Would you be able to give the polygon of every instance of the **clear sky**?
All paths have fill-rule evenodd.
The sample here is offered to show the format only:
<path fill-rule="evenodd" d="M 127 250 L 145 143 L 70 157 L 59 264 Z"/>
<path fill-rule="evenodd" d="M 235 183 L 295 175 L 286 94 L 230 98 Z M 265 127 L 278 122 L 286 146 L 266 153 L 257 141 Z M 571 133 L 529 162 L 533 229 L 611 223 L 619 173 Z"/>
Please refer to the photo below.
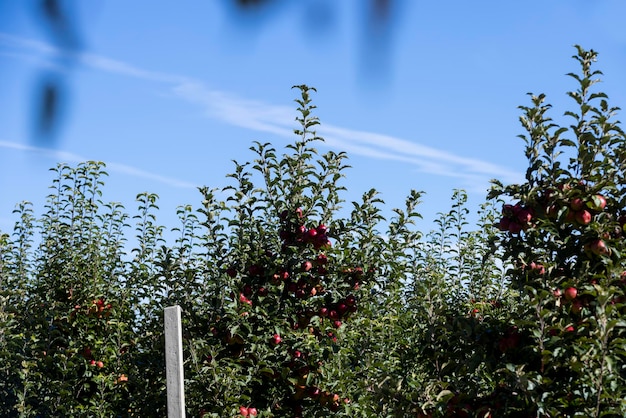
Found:
<path fill-rule="evenodd" d="M 390 26 L 369 25 L 364 0 L 279 0 L 256 16 L 241 15 L 229 0 L 169 2 L 146 0 L 97 0 L 65 2 L 75 12 L 71 20 L 82 46 L 68 51 L 44 27 L 33 8 L 34 0 L 0 2 L 0 230 L 9 231 L 15 219 L 11 213 L 17 201 L 30 200 L 40 214 L 53 175 L 47 170 L 60 162 L 105 161 L 110 175 L 103 196 L 106 201 L 121 201 L 132 214 L 135 194 L 146 190 L 160 195 L 159 221 L 169 227 L 176 226 L 175 207 L 184 204 L 200 205 L 196 186 L 223 187 L 233 166 L 231 160 L 246 161 L 254 156 L 248 149 L 252 141 L 271 142 L 280 149 L 293 139 L 295 84 L 307 84 L 319 89 L 314 98 L 322 124 L 318 131 L 327 141 L 319 150 L 348 151 L 352 168 L 347 173 L 348 200 L 354 200 L 374 186 L 390 208 L 401 206 L 410 189 L 426 191 L 422 208 L 426 227 L 438 211 L 448 211 L 453 188 L 467 189 L 473 209 L 483 202 L 491 177 L 510 183 L 521 180 L 526 167 L 517 106 L 529 104 L 526 92 L 546 93 L 557 122 L 572 105 L 565 92 L 576 87 L 566 73 L 579 70 L 572 58 L 575 43 L 600 52 L 598 66 L 604 73 L 602 87 L 613 105 L 626 107 L 626 2 L 622 0 L 429 1 L 409 0 L 391 2 Z M 33 136 L 33 99 L 42 76 L 55 74 L 66 88 L 62 122 L 56 136 L 44 141 Z"/>

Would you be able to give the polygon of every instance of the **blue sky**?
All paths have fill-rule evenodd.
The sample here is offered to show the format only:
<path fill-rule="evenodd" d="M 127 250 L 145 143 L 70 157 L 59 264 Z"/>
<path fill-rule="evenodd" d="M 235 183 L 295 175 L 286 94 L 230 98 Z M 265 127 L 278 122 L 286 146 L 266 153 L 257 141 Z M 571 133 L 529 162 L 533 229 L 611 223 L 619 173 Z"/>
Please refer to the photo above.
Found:
<path fill-rule="evenodd" d="M 500 1 L 395 1 L 390 26 L 373 32 L 378 42 L 368 35 L 363 0 L 318 0 L 280 1 L 256 17 L 239 15 L 228 0 L 172 2 L 97 0 L 71 2 L 83 47 L 75 51 L 60 50 L 35 18 L 30 1 L 0 3 L 0 132 L 0 230 L 9 231 L 15 219 L 11 213 L 17 201 L 30 200 L 40 214 L 53 176 L 48 169 L 60 162 L 105 161 L 109 173 L 103 199 L 122 202 L 133 214 L 135 194 L 146 190 L 160 195 L 159 221 L 170 228 L 176 226 L 175 207 L 184 204 L 199 205 L 197 186 L 223 187 L 233 166 L 231 160 L 246 161 L 253 157 L 248 149 L 252 141 L 271 142 L 279 149 L 293 140 L 295 83 L 317 87 L 314 99 L 322 123 L 317 132 L 327 140 L 318 150 L 348 151 L 351 167 L 343 184 L 349 188 L 345 199 L 355 200 L 372 187 L 378 189 L 388 208 L 401 206 L 410 189 L 426 191 L 421 209 L 426 230 L 437 212 L 448 211 L 453 188 L 467 189 L 473 209 L 483 202 L 491 177 L 510 183 L 521 180 L 526 167 L 517 106 L 529 104 L 526 92 L 546 93 L 557 122 L 568 123 L 561 115 L 573 105 L 564 92 L 576 87 L 566 73 L 579 70 L 572 58 L 575 43 L 600 52 L 598 67 L 605 73 L 600 88 L 608 94 L 613 105 L 626 107 L 626 32 L 623 27 L 626 5 L 622 0 L 586 1 L 581 0 L 504 2 Z M 68 95 L 61 128 L 52 142 L 33 141 L 33 99 L 39 77 L 44 73 L 56 73 L 65 83 Z"/>

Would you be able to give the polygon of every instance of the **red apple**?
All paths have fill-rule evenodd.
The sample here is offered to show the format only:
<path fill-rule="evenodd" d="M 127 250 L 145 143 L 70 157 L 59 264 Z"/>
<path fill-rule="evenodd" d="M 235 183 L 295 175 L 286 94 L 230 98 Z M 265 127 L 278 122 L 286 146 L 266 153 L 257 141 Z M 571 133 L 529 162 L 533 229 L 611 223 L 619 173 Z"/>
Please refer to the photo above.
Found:
<path fill-rule="evenodd" d="M 328 259 L 326 255 L 327 254 L 321 253 L 317 256 L 316 261 L 317 263 L 321 265 L 323 265 L 327 264 L 328 260 Z"/>
<path fill-rule="evenodd" d="M 517 218 L 519 222 L 523 224 L 526 223 L 530 222 L 532 219 L 532 214 L 530 210 L 526 209 L 520 209 L 518 213 L 517 214 Z"/>
<path fill-rule="evenodd" d="M 599 212 L 604 210 L 607 204 L 606 200 L 604 196 L 600 194 L 598 194 L 594 196 L 593 195 L 592 199 L 587 205 L 591 210 Z"/>
<path fill-rule="evenodd" d="M 321 391 L 318 387 L 313 386 L 308 388 L 308 396 L 313 399 L 316 399 L 320 397 Z"/>
<path fill-rule="evenodd" d="M 249 297 L 252 293 L 252 287 L 248 284 L 246 284 L 243 288 L 243 294 L 247 297 Z"/>
<path fill-rule="evenodd" d="M 302 263 L 302 270 L 306 272 L 310 271 L 313 267 L 312 263 L 310 261 L 306 261 Z"/>
<path fill-rule="evenodd" d="M 242 303 L 243 303 L 247 304 L 251 306 L 252 305 L 252 301 L 247 298 L 243 293 L 240 293 L 239 297 L 239 301 Z"/>
<path fill-rule="evenodd" d="M 576 298 L 577 294 L 577 289 L 574 287 L 568 287 L 565 291 L 565 298 L 570 301 Z"/>
<path fill-rule="evenodd" d="M 98 368 L 102 368 L 104 367 L 104 363 L 102 361 L 98 361 L 97 360 L 96 365 Z"/>
<path fill-rule="evenodd" d="M 609 255 L 610 251 L 605 242 L 601 239 L 597 239 L 593 241 L 592 241 L 590 245 L 590 251 L 596 255 Z"/>
<path fill-rule="evenodd" d="M 511 223 L 510 219 L 507 217 L 502 217 L 498 225 L 499 230 L 502 231 L 508 231 Z"/>
<path fill-rule="evenodd" d="M 271 344 L 275 346 L 281 343 L 282 339 L 279 334 L 274 334 L 270 340 Z"/>
<path fill-rule="evenodd" d="M 533 262 L 532 261 L 529 265 L 530 269 L 541 275 L 545 274 L 545 267 L 541 264 Z"/>
<path fill-rule="evenodd" d="M 339 315 L 339 316 L 343 316 L 348 309 L 348 307 L 345 303 L 341 302 L 337 304 L 337 311 Z"/>
<path fill-rule="evenodd" d="M 239 407 L 240 413 L 243 417 L 248 417 L 249 415 L 249 409 L 247 407 L 241 406 Z"/>
<path fill-rule="evenodd" d="M 249 416 L 257 416 L 258 414 L 258 412 L 256 408 L 252 407 L 250 407 L 249 409 L 248 407 Z"/>
<path fill-rule="evenodd" d="M 575 213 L 575 218 L 577 222 L 578 223 L 582 225 L 588 225 L 592 220 L 592 216 L 590 212 L 586 210 L 581 210 Z"/>
<path fill-rule="evenodd" d="M 584 200 L 582 198 L 578 197 L 573 199 L 572 200 L 570 203 L 570 208 L 574 211 L 580 211 L 584 208 L 585 204 Z"/>
<path fill-rule="evenodd" d="M 512 234 L 518 234 L 522 229 L 522 225 L 517 222 L 511 222 L 509 226 L 509 232 Z"/>

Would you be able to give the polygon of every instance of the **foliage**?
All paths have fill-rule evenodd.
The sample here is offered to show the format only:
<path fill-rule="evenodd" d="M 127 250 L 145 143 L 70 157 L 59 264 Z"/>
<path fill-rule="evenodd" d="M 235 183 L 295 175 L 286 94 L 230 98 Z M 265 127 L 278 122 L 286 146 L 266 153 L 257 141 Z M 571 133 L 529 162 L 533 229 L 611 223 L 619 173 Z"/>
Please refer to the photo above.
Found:
<path fill-rule="evenodd" d="M 139 193 L 133 217 L 120 204 L 103 202 L 104 164 L 58 165 L 43 216 L 37 217 L 28 201 L 17 205 L 14 233 L 0 235 L 0 416 L 165 416 L 163 309 L 177 303 L 183 310 L 186 403 L 189 416 L 221 417 L 244 416 L 277 417 L 522 416 L 625 416 L 624 345 L 625 278 L 623 229 L 626 217 L 624 136 L 603 93 L 591 92 L 598 72 L 591 69 L 596 53 L 580 49 L 575 57 L 582 67 L 581 75 L 571 74 L 580 87 L 570 94 L 578 109 L 566 113 L 574 123 L 563 129 L 549 118 L 544 95 L 531 96 L 532 106 L 521 106 L 528 167 L 524 184 L 506 186 L 495 180 L 488 201 L 479 209 L 477 226 L 470 228 L 466 192 L 454 190 L 449 211 L 438 214 L 434 230 L 424 234 L 417 229 L 422 192 L 410 191 L 403 208 L 394 209 L 389 220 L 382 217 L 384 202 L 374 189 L 344 209 L 342 180 L 347 167 L 345 153 L 318 153 L 312 88 L 298 85 L 296 141 L 281 154 L 269 143 L 253 143 L 253 162 L 235 164 L 230 185 L 222 190 L 201 188 L 201 207 L 179 206 L 175 243 L 168 244 L 157 221 L 158 195 Z"/>
<path fill-rule="evenodd" d="M 613 117 L 618 108 L 609 107 L 606 94 L 592 91 L 600 72 L 591 68 L 597 53 L 579 48 L 575 58 L 581 66 L 581 75 L 570 73 L 580 87 L 569 94 L 579 109 L 564 113 L 572 119 L 571 126 L 562 128 L 552 122 L 543 95 L 531 96 L 532 106 L 523 108 L 521 121 L 528 134 L 523 136 L 529 165 L 525 184 L 506 186 L 496 183 L 491 194 L 510 197 L 515 203 L 504 206 L 500 229 L 506 230 L 499 241 L 505 249 L 505 258 L 511 265 L 509 272 L 513 286 L 523 297 L 516 326 L 523 339 L 514 349 L 516 355 L 507 362 L 510 389 L 519 391 L 518 405 L 525 410 L 535 409 L 539 416 L 623 416 L 626 412 L 624 376 L 624 283 L 623 236 L 625 199 L 623 181 L 625 165 L 624 134 Z"/>

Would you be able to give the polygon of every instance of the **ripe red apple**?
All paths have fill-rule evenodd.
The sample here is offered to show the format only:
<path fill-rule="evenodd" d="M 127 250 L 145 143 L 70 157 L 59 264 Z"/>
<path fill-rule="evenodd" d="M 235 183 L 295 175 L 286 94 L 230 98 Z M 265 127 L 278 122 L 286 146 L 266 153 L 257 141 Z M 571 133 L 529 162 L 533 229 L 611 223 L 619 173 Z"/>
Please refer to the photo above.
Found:
<path fill-rule="evenodd" d="M 592 220 L 592 214 L 587 210 L 581 210 L 575 213 L 575 218 L 577 222 L 578 223 L 582 225 L 588 225 Z"/>
<path fill-rule="evenodd" d="M 239 297 L 239 301 L 242 303 L 243 303 L 247 304 L 251 306 L 252 305 L 252 301 L 247 298 L 243 293 L 240 293 Z"/>
<path fill-rule="evenodd" d="M 585 204 L 585 203 L 583 199 L 579 197 L 575 197 L 577 198 L 572 199 L 570 203 L 570 208 L 574 211 L 580 211 L 584 208 Z"/>
<path fill-rule="evenodd" d="M 229 267 L 226 271 L 227 275 L 232 278 L 234 278 L 237 274 L 237 272 L 235 268 L 233 267 Z"/>
<path fill-rule="evenodd" d="M 581 312 L 583 305 L 582 301 L 577 299 L 572 302 L 571 311 L 576 314 Z"/>
<path fill-rule="evenodd" d="M 530 269 L 535 272 L 541 275 L 545 274 L 545 268 L 542 264 L 536 263 L 534 261 L 529 264 Z"/>
<path fill-rule="evenodd" d="M 323 307 L 319 309 L 319 315 L 320 317 L 324 317 L 328 316 L 328 309 L 327 307 Z"/>
<path fill-rule="evenodd" d="M 271 344 L 275 346 L 281 343 L 282 341 L 282 339 L 279 334 L 274 334 L 270 340 Z"/>
<path fill-rule="evenodd" d="M 249 297 L 252 293 L 252 287 L 248 284 L 246 284 L 243 288 L 243 294 L 247 297 Z"/>
<path fill-rule="evenodd" d="M 609 255 L 610 251 L 605 242 L 601 239 L 597 239 L 593 241 L 592 241 L 590 245 L 590 251 L 596 255 Z"/>
<path fill-rule="evenodd" d="M 604 196 L 600 194 L 598 194 L 594 196 L 593 195 L 592 199 L 587 205 L 591 210 L 599 212 L 604 210 L 607 204 L 606 200 Z"/>
<path fill-rule="evenodd" d="M 526 209 L 520 209 L 517 214 L 517 220 L 522 224 L 530 222 L 532 219 L 532 214 L 530 210 Z"/>
<path fill-rule="evenodd" d="M 556 298 L 560 298 L 562 293 L 561 294 L 561 290 L 557 288 L 553 290 L 553 294 Z"/>
<path fill-rule="evenodd" d="M 349 306 L 354 306 L 356 303 L 356 299 L 354 295 L 348 295 L 345 300 L 345 303 Z"/>
<path fill-rule="evenodd" d="M 522 225 L 517 222 L 511 222 L 509 226 L 509 232 L 512 234 L 518 234 L 522 229 Z"/>
<path fill-rule="evenodd" d="M 244 406 L 241 406 L 239 407 L 240 413 L 243 417 L 248 417 L 249 415 L 249 410 L 248 408 Z"/>
<path fill-rule="evenodd" d="M 102 361 L 98 361 L 97 360 L 96 365 L 98 368 L 102 368 L 104 367 L 104 363 Z"/>
<path fill-rule="evenodd" d="M 567 223 L 571 223 L 575 222 L 576 218 L 575 212 L 573 210 L 569 209 L 568 209 L 565 216 L 564 221 Z"/>
<path fill-rule="evenodd" d="M 320 397 L 321 391 L 318 387 L 313 386 L 308 388 L 308 396 L 313 399 L 316 399 Z"/>
<path fill-rule="evenodd" d="M 577 294 L 577 289 L 574 287 L 568 287 L 565 291 L 565 298 L 570 301 L 576 298 Z"/>
<path fill-rule="evenodd" d="M 252 407 L 250 407 L 249 409 L 248 407 L 249 416 L 257 416 L 258 414 L 258 412 L 256 408 Z"/>
<path fill-rule="evenodd" d="M 302 263 L 302 270 L 306 272 L 310 271 L 313 268 L 313 264 L 310 262 L 312 261 L 306 261 Z"/>
<path fill-rule="evenodd" d="M 566 332 L 574 332 L 575 330 L 574 326 L 570 325 L 571 326 L 567 326 L 564 330 Z"/>
<path fill-rule="evenodd" d="M 343 316 L 348 309 L 348 307 L 345 303 L 341 302 L 337 304 L 337 311 L 339 315 L 339 316 Z"/>

